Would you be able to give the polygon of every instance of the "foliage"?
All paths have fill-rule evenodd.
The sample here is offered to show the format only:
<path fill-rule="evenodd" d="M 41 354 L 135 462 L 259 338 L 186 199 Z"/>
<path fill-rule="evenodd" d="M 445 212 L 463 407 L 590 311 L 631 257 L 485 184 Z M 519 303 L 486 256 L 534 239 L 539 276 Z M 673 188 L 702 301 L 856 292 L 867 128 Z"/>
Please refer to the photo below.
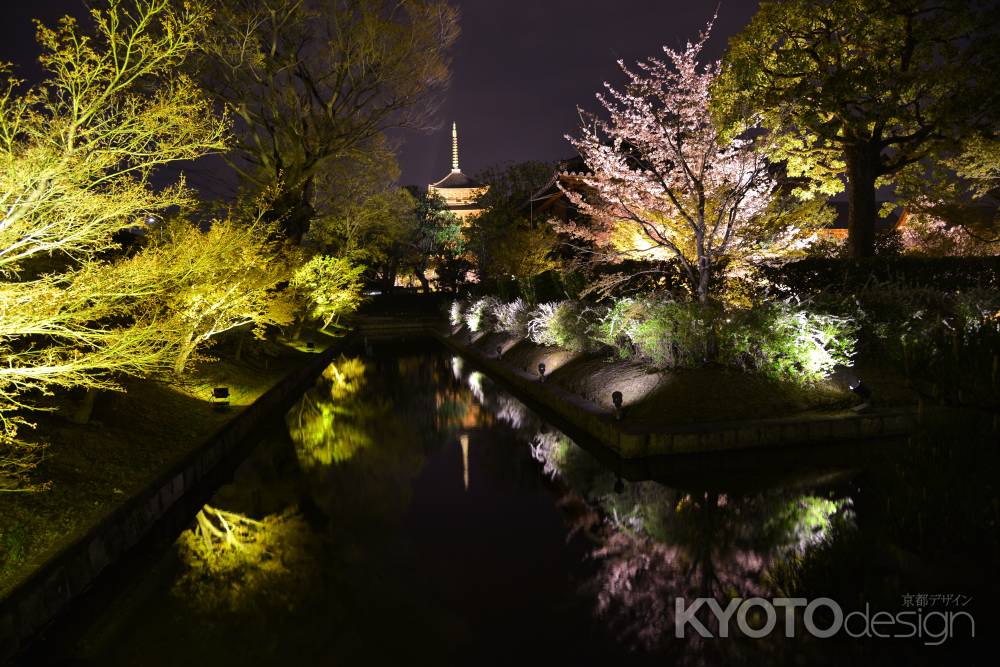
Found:
<path fill-rule="evenodd" d="M 416 220 L 416 231 L 411 243 L 411 251 L 407 261 L 426 291 L 430 291 L 430 280 L 426 275 L 428 271 L 433 270 L 437 273 L 439 286 L 456 288 L 461 279 L 460 274 L 464 266 L 461 258 L 465 251 L 465 245 L 461 222 L 447 207 L 443 199 L 437 194 L 428 193 L 422 196 L 415 196 L 416 206 L 414 213 Z"/>
<path fill-rule="evenodd" d="M 737 134 L 747 128 L 747 119 L 760 120 L 771 133 L 770 156 L 786 163 L 790 176 L 802 177 L 805 190 L 828 195 L 841 191 L 845 176 L 851 205 L 849 239 L 853 257 L 873 255 L 877 185 L 890 183 L 903 168 L 923 162 L 925 157 L 978 125 L 991 123 L 987 117 L 995 106 L 985 100 L 996 100 L 995 79 L 985 73 L 995 71 L 995 18 L 985 14 L 986 4 L 953 0 L 930 4 L 921 0 L 792 0 L 764 2 L 748 27 L 731 41 L 722 75 L 712 93 L 718 119 Z M 969 99 L 984 99 L 984 106 L 968 104 Z"/>
<path fill-rule="evenodd" d="M 618 262 L 627 257 L 678 263 L 691 291 L 701 303 L 707 303 L 715 276 L 738 271 L 767 257 L 789 255 L 801 250 L 812 239 L 812 229 L 822 222 L 813 215 L 800 215 L 796 203 L 774 204 L 776 183 L 754 137 L 755 124 L 748 118 L 745 135 L 723 138 L 709 111 L 709 89 L 719 73 L 719 63 L 699 65 L 699 58 L 710 33 L 711 23 L 698 40 L 680 52 L 664 47 L 666 60 L 651 58 L 639 63 L 637 73 L 621 65 L 629 83 L 621 91 L 606 84 L 609 93 L 597 97 L 610 117 L 606 120 L 581 110 L 582 124 L 577 137 L 567 137 L 587 163 L 590 173 L 582 178 L 581 193 L 567 191 L 567 196 L 592 218 L 592 225 L 569 223 L 556 227 L 594 244 L 598 261 Z"/>
<path fill-rule="evenodd" d="M 695 367 L 703 364 L 708 356 L 710 322 L 718 316 L 715 308 L 694 303 L 652 297 L 644 299 L 623 298 L 615 300 L 612 306 L 601 320 L 597 329 L 600 340 L 616 349 L 620 357 L 642 359 L 662 368 Z"/>
<path fill-rule="evenodd" d="M 198 74 L 219 101 L 232 109 L 236 118 L 237 150 L 229 163 L 244 180 L 262 191 L 280 184 L 282 194 L 275 203 L 275 219 L 280 219 L 290 240 L 300 241 L 310 225 L 317 175 L 332 160 L 354 156 L 358 149 L 390 127 L 425 128 L 435 107 L 436 97 L 446 86 L 450 77 L 448 51 L 458 36 L 456 9 L 439 0 L 231 0 L 220 4 L 220 9 L 202 37 L 205 56 L 197 65 Z"/>
<path fill-rule="evenodd" d="M 850 365 L 855 350 L 856 340 L 853 324 L 848 318 L 820 313 L 788 301 L 765 303 L 750 309 L 732 309 L 724 313 L 695 304 L 652 298 L 640 300 L 626 298 L 616 300 L 597 327 L 599 340 L 615 348 L 621 357 L 647 360 L 660 368 L 699 367 L 709 358 L 710 330 L 715 322 L 720 362 L 777 379 L 804 382 L 818 381 L 829 375 L 837 364 Z"/>
<path fill-rule="evenodd" d="M 905 227 L 901 230 L 901 243 L 905 253 L 932 257 L 955 256 L 1000 255 L 1000 239 L 985 239 L 970 231 L 966 225 L 958 224 L 950 224 L 930 214 L 914 213 L 908 216 Z"/>
<path fill-rule="evenodd" d="M 206 231 L 182 219 L 166 223 L 153 233 L 150 246 L 127 263 L 142 266 L 158 266 L 164 291 L 153 299 L 179 333 L 179 343 L 173 369 L 176 374 L 183 372 L 192 353 L 224 332 L 252 325 L 256 334 L 262 337 L 265 324 L 290 324 L 287 311 L 276 307 L 278 283 L 287 280 L 288 270 L 280 256 L 281 246 L 271 227 L 263 222 L 264 210 L 259 207 L 248 221 L 238 212 L 231 212 L 228 218 L 213 221 Z"/>
<path fill-rule="evenodd" d="M 518 298 L 509 303 L 497 302 L 492 307 L 492 319 L 494 323 L 494 329 L 499 332 L 509 333 L 520 338 L 526 338 L 528 334 L 528 328 L 531 315 L 531 310 L 529 306 L 523 299 Z"/>
<path fill-rule="evenodd" d="M 475 266 L 481 283 L 489 285 L 500 294 L 507 294 L 511 279 L 516 281 L 522 296 L 530 301 L 534 299 L 532 284 L 535 277 L 559 265 L 551 257 L 557 241 L 548 225 L 536 226 L 524 215 L 524 204 L 552 177 L 553 165 L 542 162 L 528 161 L 489 168 L 477 175 L 478 180 L 488 186 L 476 203 L 484 210 L 470 221 L 464 232 L 467 246 L 475 259 Z"/>
<path fill-rule="evenodd" d="M 450 305 L 448 311 L 448 317 L 450 324 L 454 327 L 460 327 L 465 321 L 465 312 L 466 304 L 459 300 L 455 300 Z"/>
<path fill-rule="evenodd" d="M 305 303 L 310 317 L 321 322 L 323 330 L 338 321 L 340 317 L 354 312 L 363 300 L 361 275 L 365 268 L 361 265 L 352 265 L 351 261 L 345 257 L 336 257 L 321 255 L 316 255 L 295 270 L 288 286 L 296 293 L 300 301 Z"/>
<path fill-rule="evenodd" d="M 540 345 L 555 346 L 574 351 L 585 351 L 594 347 L 590 334 L 597 312 L 580 302 L 563 301 L 539 304 L 531 313 L 527 326 L 528 338 L 533 342 Z"/>
<path fill-rule="evenodd" d="M 904 255 L 897 257 L 872 258 L 864 260 L 810 258 L 774 267 L 765 267 L 762 271 L 762 278 L 771 285 L 774 292 L 782 296 L 800 296 L 804 298 L 828 292 L 842 296 L 854 294 L 869 285 L 891 283 L 904 287 L 965 290 L 976 287 L 1000 289 L 1000 257 L 925 257 Z"/>
<path fill-rule="evenodd" d="M 487 332 L 492 331 L 495 324 L 494 315 L 495 317 L 494 309 L 501 302 L 493 297 L 483 297 L 471 303 L 465 312 L 465 323 L 470 332 Z"/>
<path fill-rule="evenodd" d="M 404 246 L 410 242 L 415 232 L 416 221 L 414 215 L 416 203 L 409 191 L 397 185 L 399 170 L 392 148 L 385 137 L 377 137 L 349 157 L 330 160 L 316 173 L 313 206 L 315 217 L 305 238 L 305 244 L 325 254 L 348 258 L 353 262 L 386 269 L 401 253 Z"/>
<path fill-rule="evenodd" d="M 851 318 L 822 313 L 789 301 L 773 301 L 748 310 L 732 314 L 727 320 L 720 335 L 721 358 L 729 365 L 758 372 L 775 379 L 805 382 L 818 382 L 829 376 L 837 365 L 851 366 L 857 343 L 856 327 Z"/>
<path fill-rule="evenodd" d="M 832 304 L 853 315 L 868 334 L 868 346 L 873 352 L 884 355 L 898 364 L 907 376 L 935 384 L 939 391 L 945 387 L 962 389 L 996 401 L 996 350 L 1000 348 L 1000 294 L 994 289 L 975 288 L 958 290 L 940 287 L 913 287 L 897 283 L 874 283 L 846 298 L 840 294 L 825 295 Z"/>
<path fill-rule="evenodd" d="M 73 19 L 65 18 L 54 28 L 38 27 L 44 80 L 31 88 L 11 77 L 7 67 L 0 68 L 0 272 L 0 473 L 23 479 L 35 460 L 38 447 L 21 442 L 16 430 L 27 423 L 15 410 L 39 406 L 27 399 L 69 387 L 115 388 L 117 374 L 146 374 L 163 367 L 175 335 L 147 298 L 163 291 L 159 274 L 142 271 L 139 264 L 116 264 L 113 260 L 122 234 L 163 212 L 192 202 L 182 180 L 166 187 L 155 187 L 151 176 L 163 166 L 224 149 L 228 123 L 214 114 L 210 102 L 178 68 L 196 47 L 198 33 L 210 16 L 203 5 L 188 2 L 178 10 L 165 0 L 110 1 L 104 9 L 91 11 L 94 33 L 87 35 Z"/>

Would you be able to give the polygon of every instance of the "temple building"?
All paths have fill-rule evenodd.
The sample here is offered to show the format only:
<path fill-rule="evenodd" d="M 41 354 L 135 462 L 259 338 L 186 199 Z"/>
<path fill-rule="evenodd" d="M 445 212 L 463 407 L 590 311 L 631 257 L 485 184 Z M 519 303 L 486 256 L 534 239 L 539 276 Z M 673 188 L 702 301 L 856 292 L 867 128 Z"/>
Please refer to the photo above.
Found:
<path fill-rule="evenodd" d="M 457 130 L 457 124 L 453 122 L 452 139 L 452 171 L 439 181 L 428 186 L 428 193 L 440 196 L 444 201 L 448 210 L 452 212 L 463 222 L 480 213 L 481 209 L 477 206 L 476 201 L 488 188 L 462 172 L 459 167 L 459 160 Z"/>

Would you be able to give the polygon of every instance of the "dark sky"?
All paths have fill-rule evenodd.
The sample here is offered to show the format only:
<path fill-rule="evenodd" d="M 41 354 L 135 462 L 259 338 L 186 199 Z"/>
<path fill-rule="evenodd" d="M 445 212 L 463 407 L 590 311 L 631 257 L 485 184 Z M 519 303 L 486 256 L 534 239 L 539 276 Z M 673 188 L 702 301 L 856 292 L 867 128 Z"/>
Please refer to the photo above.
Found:
<path fill-rule="evenodd" d="M 452 0 L 460 9 L 462 33 L 454 54 L 452 85 L 440 112 L 442 129 L 430 135 L 406 134 L 401 156 L 404 182 L 425 185 L 444 176 L 450 168 L 450 121 L 458 121 L 461 167 L 468 175 L 494 163 L 532 159 L 552 160 L 571 156 L 574 152 L 563 137 L 577 124 L 577 105 L 596 111 L 595 93 L 601 89 L 603 81 L 622 82 L 616 63 L 619 58 L 629 63 L 661 52 L 663 44 L 676 48 L 697 36 L 719 3 L 714 0 Z M 722 0 L 707 56 L 720 58 L 729 37 L 746 25 L 757 8 L 757 0 Z"/>
<path fill-rule="evenodd" d="M 454 53 L 452 84 L 440 112 L 440 129 L 430 134 L 404 133 L 401 153 L 402 181 L 423 186 L 444 176 L 450 168 L 450 123 L 454 119 L 459 125 L 462 170 L 471 175 L 490 164 L 531 159 L 553 160 L 573 155 L 564 137 L 577 123 L 576 106 L 596 109 L 595 94 L 606 80 L 621 83 L 615 60 L 622 58 L 628 63 L 659 53 L 663 44 L 677 48 L 696 36 L 719 3 L 713 0 L 451 0 L 460 8 L 462 33 Z M 32 62 L 37 55 L 31 18 L 36 17 L 51 23 L 64 13 L 83 14 L 83 0 L 4 0 L 0 36 L 0 60 L 14 61 L 28 77 L 36 71 Z M 729 37 L 748 23 L 757 6 L 756 0 L 722 0 L 707 56 L 720 57 Z"/>

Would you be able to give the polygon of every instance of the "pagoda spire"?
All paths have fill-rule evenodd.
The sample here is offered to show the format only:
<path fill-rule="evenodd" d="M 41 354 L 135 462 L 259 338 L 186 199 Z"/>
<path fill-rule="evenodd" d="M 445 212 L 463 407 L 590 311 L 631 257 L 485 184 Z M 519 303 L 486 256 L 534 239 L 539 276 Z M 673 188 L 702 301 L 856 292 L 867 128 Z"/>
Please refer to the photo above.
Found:
<path fill-rule="evenodd" d="M 460 172 L 459 165 L 458 143 L 457 128 L 457 123 L 453 121 L 452 138 L 453 147 L 452 154 L 452 172 Z"/>

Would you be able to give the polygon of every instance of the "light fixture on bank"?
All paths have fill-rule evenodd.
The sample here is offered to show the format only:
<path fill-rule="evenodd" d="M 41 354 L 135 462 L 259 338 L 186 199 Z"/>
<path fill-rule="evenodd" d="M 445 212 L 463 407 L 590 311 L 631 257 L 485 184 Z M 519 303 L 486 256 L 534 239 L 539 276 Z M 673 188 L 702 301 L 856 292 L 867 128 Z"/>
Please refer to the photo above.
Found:
<path fill-rule="evenodd" d="M 868 408 L 871 404 L 872 394 L 871 389 L 860 380 L 855 378 L 849 385 L 850 391 L 857 395 L 862 400 L 861 404 L 851 409 L 855 411 L 860 411 Z"/>
<path fill-rule="evenodd" d="M 217 387 L 212 390 L 213 399 L 213 403 L 216 410 L 221 411 L 226 410 L 229 406 L 230 392 L 228 387 Z"/>
<path fill-rule="evenodd" d="M 543 383 L 545 380 L 545 373 L 546 367 L 544 363 L 538 363 L 538 368 L 539 380 Z"/>

